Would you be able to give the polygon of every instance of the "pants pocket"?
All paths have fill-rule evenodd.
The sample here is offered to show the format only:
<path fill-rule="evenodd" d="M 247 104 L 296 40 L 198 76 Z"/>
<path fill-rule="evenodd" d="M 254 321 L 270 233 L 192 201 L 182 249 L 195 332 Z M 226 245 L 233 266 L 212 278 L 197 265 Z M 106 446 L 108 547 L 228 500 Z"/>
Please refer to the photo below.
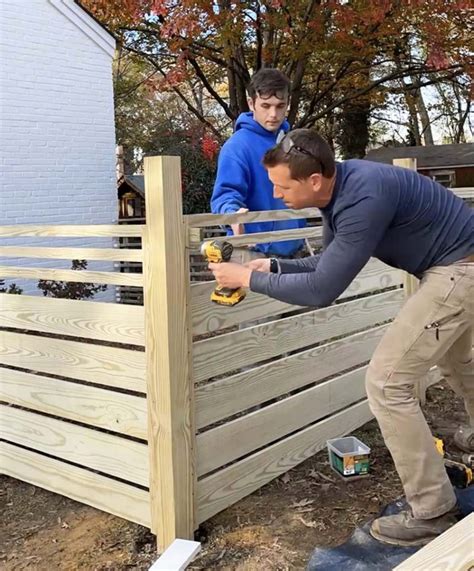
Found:
<path fill-rule="evenodd" d="M 440 330 L 442 331 L 447 328 L 450 322 L 459 316 L 464 312 L 464 309 L 460 309 L 460 310 L 440 318 L 424 326 L 424 330 L 433 330 L 435 334 L 435 338 L 439 341 L 440 337 Z"/>

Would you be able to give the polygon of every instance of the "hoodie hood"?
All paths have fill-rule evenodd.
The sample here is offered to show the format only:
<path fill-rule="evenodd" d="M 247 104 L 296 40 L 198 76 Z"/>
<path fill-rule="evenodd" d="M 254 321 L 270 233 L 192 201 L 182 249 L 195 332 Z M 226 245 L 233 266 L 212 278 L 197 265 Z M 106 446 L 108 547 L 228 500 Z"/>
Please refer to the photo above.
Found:
<path fill-rule="evenodd" d="M 276 132 L 269 131 L 263 127 L 255 120 L 253 116 L 253 112 L 246 112 L 240 114 L 236 122 L 234 130 L 236 132 L 242 129 L 247 129 L 261 136 L 269 137 L 273 139 L 277 136 L 279 131 L 289 132 L 290 127 L 288 121 L 285 119 L 282 124 Z"/>
<path fill-rule="evenodd" d="M 217 174 L 211 201 L 212 213 L 232 213 L 243 207 L 253 211 L 277 210 L 287 208 L 283 202 L 273 196 L 273 186 L 261 161 L 264 155 L 268 150 L 276 145 L 279 132 L 285 132 L 290 128 L 286 120 L 277 132 L 268 131 L 255 121 L 252 112 L 240 114 L 236 122 L 235 132 L 223 146 L 219 155 Z M 305 226 L 306 220 L 297 220 L 275 221 L 245 224 L 245 233 L 251 233 L 300 228 Z M 257 244 L 255 249 L 267 255 L 290 256 L 302 246 L 303 240 L 292 240 L 280 242 Z"/>

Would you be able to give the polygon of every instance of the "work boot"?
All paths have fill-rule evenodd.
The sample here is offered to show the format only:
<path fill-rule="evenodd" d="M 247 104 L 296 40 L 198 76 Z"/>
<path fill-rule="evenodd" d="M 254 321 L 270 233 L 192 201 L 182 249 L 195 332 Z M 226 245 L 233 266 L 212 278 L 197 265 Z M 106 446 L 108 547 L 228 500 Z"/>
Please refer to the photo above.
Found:
<path fill-rule="evenodd" d="M 454 525 L 460 518 L 460 512 L 457 505 L 446 513 L 438 517 L 431 519 L 416 519 L 410 510 L 403 511 L 395 515 L 381 517 L 373 521 L 370 530 L 371 535 L 376 539 L 383 542 L 395 545 L 410 546 L 424 545 Z"/>
<path fill-rule="evenodd" d="M 454 442 L 457 447 L 462 450 L 468 453 L 474 453 L 474 427 L 464 426 L 460 426 L 457 430 L 454 435 Z"/>

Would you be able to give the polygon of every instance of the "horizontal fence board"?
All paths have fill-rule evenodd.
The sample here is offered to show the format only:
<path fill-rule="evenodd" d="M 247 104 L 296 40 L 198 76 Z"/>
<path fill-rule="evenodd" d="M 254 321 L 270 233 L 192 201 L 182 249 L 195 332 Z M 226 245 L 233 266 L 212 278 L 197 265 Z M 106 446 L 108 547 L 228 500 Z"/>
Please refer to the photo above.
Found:
<path fill-rule="evenodd" d="M 22 267 L 0 265 L 0 278 L 15 278 L 52 280 L 79 283 L 95 283 L 111 285 L 117 285 L 143 287 L 143 275 L 138 273 L 105 272 L 101 271 L 55 269 Z"/>
<path fill-rule="evenodd" d="M 365 397 L 365 374 L 367 367 L 362 367 L 289 397 L 283 400 L 205 432 L 197 436 L 197 468 L 198 476 L 208 473 L 276 440 L 356 402 Z"/>
<path fill-rule="evenodd" d="M 201 428 L 252 407 L 333 375 L 337 375 L 344 370 L 359 366 L 370 359 L 387 326 L 381 326 L 311 349 L 290 356 L 237 374 L 232 376 L 197 387 L 195 399 L 196 405 L 196 426 Z"/>
<path fill-rule="evenodd" d="M 20 257 L 50 259 L 83 260 L 127 261 L 142 262 L 142 254 L 141 250 L 134 250 L 114 248 L 70 248 L 62 247 L 54 248 L 46 247 L 0 246 L 0 256 L 7 257 Z"/>
<path fill-rule="evenodd" d="M 211 213 L 185 215 L 184 220 L 187 225 L 195 228 L 211 226 L 228 225 L 238 223 L 247 223 L 269 221 L 274 221 L 295 219 L 308 218 L 320 218 L 321 214 L 318 208 L 307 208 L 298 210 L 291 209 L 287 209 L 268 211 L 260 211 L 236 214 L 209 214 Z"/>
<path fill-rule="evenodd" d="M 194 380 L 199 381 L 263 360 L 344 334 L 350 334 L 360 329 L 376 325 L 394 317 L 404 301 L 404 290 L 398 289 L 286 318 L 263 324 L 196 342 L 193 346 Z"/>
<path fill-rule="evenodd" d="M 225 240 L 235 246 L 239 246 L 270 242 L 276 242 L 308 238 L 322 238 L 322 228 L 318 227 L 307 227 L 298 229 L 277 231 L 263 232 L 233 236 L 226 236 Z M 189 234 L 188 247 L 192 249 L 199 249 L 202 239 L 200 232 L 191 230 Z"/>
<path fill-rule="evenodd" d="M 115 225 L 100 224 L 96 225 L 18 225 L 0 226 L 0 237 L 141 237 L 143 232 L 144 225 Z"/>
<path fill-rule="evenodd" d="M 474 199 L 474 187 L 461 187 L 457 188 L 451 188 L 450 190 L 454 193 L 459 197 L 465 199 Z"/>
<path fill-rule="evenodd" d="M 326 446 L 326 440 L 347 434 L 371 420 L 372 416 L 367 401 L 363 401 L 345 410 L 317 423 L 234 464 L 210 476 L 198 481 L 198 522 L 201 523 L 256 490 L 276 477 L 284 473 L 308 458 Z"/>
<path fill-rule="evenodd" d="M 144 312 L 143 307 L 130 307 L 120 304 L 62 299 L 35 296 L 15 295 L 0 293 L 0 327 L 8 327 L 90 339 L 144 346 Z"/>
<path fill-rule="evenodd" d="M 465 517 L 440 535 L 436 537 L 430 542 L 393 569 L 393 571 L 469 571 L 473 569 L 474 563 L 474 513 L 470 513 Z"/>
<path fill-rule="evenodd" d="M 144 352 L 79 342 L 48 338 L 4 331 L 0 331 L 0 360 L 2 364 L 31 370 L 37 372 L 58 375 L 91 382 L 111 387 L 117 387 L 141 392 L 145 392 L 145 356 Z"/>
<path fill-rule="evenodd" d="M 145 398 L 94 387 L 41 376 L 14 370 L 0 368 L 0 400 L 16 405 L 123 434 L 147 440 L 147 423 L 146 402 Z"/>
<path fill-rule="evenodd" d="M 213 214 L 209 213 L 184 215 L 184 222 L 191 228 L 204 228 L 210 226 L 217 226 L 234 224 L 239 223 L 243 224 L 247 223 L 285 220 L 307 218 L 321 218 L 321 213 L 319 209 L 315 208 L 308 208 L 298 210 L 290 209 L 286 209 L 270 211 L 260 211 L 235 214 Z M 469 187 L 449 189 L 462 198 L 469 198 L 474 197 L 474 188 Z"/>
<path fill-rule="evenodd" d="M 16 443 L 89 468 L 144 486 L 148 486 L 148 448 L 146 444 L 132 441 L 113 435 L 9 406 L 0 405 L 0 423 L 2 438 L 11 442 Z"/>
<path fill-rule="evenodd" d="M 19 447 L 6 442 L 0 442 L 0 469 L 1 473 L 68 497 L 72 499 L 150 528 L 149 493 L 138 488 L 65 463 Z"/>
<path fill-rule="evenodd" d="M 194 335 L 203 334 L 242 323 L 249 322 L 295 310 L 298 306 L 291 305 L 277 300 L 271 299 L 266 296 L 249 291 L 245 300 L 233 307 L 221 306 L 211 302 L 210 296 L 215 287 L 215 281 L 191 284 L 191 299 L 193 330 Z M 373 257 L 338 299 L 342 299 L 393 286 L 399 286 L 402 282 L 402 272 L 386 265 Z"/>

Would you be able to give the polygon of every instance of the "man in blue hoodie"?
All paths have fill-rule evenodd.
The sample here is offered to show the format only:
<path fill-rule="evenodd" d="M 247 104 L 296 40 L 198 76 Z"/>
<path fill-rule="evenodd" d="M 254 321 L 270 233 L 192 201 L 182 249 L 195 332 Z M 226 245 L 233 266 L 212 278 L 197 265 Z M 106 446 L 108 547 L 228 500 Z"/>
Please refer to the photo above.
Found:
<path fill-rule="evenodd" d="M 224 145 L 219 156 L 217 174 L 211 201 L 211 209 L 213 213 L 221 214 L 283 209 L 286 207 L 283 201 L 273 196 L 273 186 L 261 161 L 266 151 L 275 146 L 279 137 L 288 131 L 289 125 L 285 118 L 289 101 L 290 81 L 281 71 L 264 67 L 253 76 L 248 88 L 250 112 L 242 113 L 237 120 L 234 133 Z M 293 240 L 289 241 L 258 244 L 248 251 L 236 255 L 244 263 L 253 258 L 272 256 L 285 258 L 292 257 L 303 247 L 304 240 Z M 306 220 L 296 220 L 232 225 L 232 233 L 236 235 L 240 234 L 293 229 L 305 227 Z"/>

